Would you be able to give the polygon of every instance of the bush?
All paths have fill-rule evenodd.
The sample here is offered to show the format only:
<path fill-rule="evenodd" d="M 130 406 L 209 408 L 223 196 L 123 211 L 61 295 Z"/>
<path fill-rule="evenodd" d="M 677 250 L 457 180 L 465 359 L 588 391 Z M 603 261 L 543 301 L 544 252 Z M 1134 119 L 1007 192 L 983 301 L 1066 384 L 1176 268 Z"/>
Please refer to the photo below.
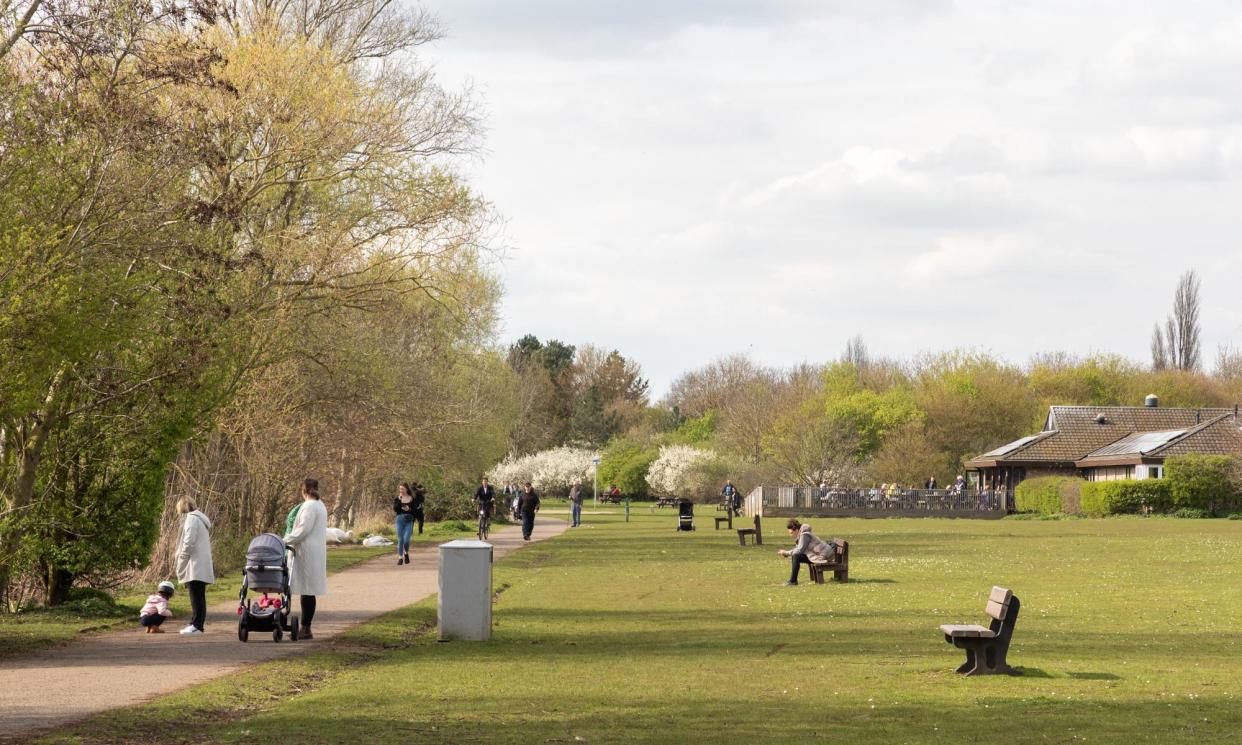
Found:
<path fill-rule="evenodd" d="M 1079 487 L 1085 482 L 1079 478 L 1060 476 L 1050 476 L 1024 480 L 1015 488 L 1015 504 L 1017 511 L 1050 515 L 1077 511 Z M 1073 511 L 1065 502 L 1064 495 L 1073 495 Z"/>
<path fill-rule="evenodd" d="M 1187 507 L 1183 507 L 1176 510 L 1173 514 L 1173 517 L 1185 519 L 1203 519 L 1211 517 L 1211 514 L 1206 510 L 1199 508 Z"/>
<path fill-rule="evenodd" d="M 611 443 L 603 455 L 599 470 L 599 485 L 601 493 L 612 484 L 616 484 L 624 496 L 641 499 L 648 496 L 647 476 L 651 465 L 659 455 L 659 448 L 652 444 L 626 439 L 618 439 Z"/>
<path fill-rule="evenodd" d="M 1165 476 L 1170 486 L 1172 501 L 1175 506 L 1201 509 L 1213 514 L 1238 502 L 1237 463 L 1234 458 L 1222 455 L 1184 455 L 1169 457 L 1165 463 Z"/>
<path fill-rule="evenodd" d="M 1101 516 L 1113 514 L 1134 514 L 1143 512 L 1145 506 L 1149 511 L 1162 512 L 1170 511 L 1172 504 L 1169 483 L 1165 480 L 1136 480 L 1093 482 L 1082 483 L 1080 487 L 1080 509 L 1084 515 Z"/>

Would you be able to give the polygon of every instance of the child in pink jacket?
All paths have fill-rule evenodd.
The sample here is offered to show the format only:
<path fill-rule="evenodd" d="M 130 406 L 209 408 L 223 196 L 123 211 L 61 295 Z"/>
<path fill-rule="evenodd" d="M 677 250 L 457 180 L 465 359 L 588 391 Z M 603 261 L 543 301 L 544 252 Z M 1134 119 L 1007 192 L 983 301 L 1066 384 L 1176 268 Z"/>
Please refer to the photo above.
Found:
<path fill-rule="evenodd" d="M 157 633 L 165 633 L 160 627 L 164 620 L 172 616 L 172 612 L 168 609 L 168 600 L 175 594 L 175 587 L 171 582 L 165 581 L 159 584 L 156 594 L 149 595 L 140 613 L 140 622 L 147 634 Z"/>

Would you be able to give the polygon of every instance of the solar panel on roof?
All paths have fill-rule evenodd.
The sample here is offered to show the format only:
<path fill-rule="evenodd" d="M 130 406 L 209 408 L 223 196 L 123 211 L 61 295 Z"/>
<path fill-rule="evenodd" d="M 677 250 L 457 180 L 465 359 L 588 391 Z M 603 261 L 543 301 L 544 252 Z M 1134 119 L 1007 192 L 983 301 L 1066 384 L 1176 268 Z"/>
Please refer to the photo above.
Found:
<path fill-rule="evenodd" d="M 1028 436 L 1007 444 L 989 452 L 979 457 L 997 457 L 1005 455 L 1043 436 L 1044 432 L 1036 435 Z"/>
<path fill-rule="evenodd" d="M 1113 455 L 1132 453 L 1145 453 L 1167 444 L 1172 440 L 1184 434 L 1187 430 L 1168 430 L 1170 431 L 1147 432 L 1131 435 L 1112 444 L 1099 449 L 1090 454 L 1094 456 Z"/>

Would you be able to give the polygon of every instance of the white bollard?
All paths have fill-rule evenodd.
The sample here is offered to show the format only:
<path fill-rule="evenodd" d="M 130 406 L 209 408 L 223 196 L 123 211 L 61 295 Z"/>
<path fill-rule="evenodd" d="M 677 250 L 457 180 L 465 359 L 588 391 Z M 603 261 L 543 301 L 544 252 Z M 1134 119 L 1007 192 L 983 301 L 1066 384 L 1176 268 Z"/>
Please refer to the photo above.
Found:
<path fill-rule="evenodd" d="M 438 612 L 439 640 L 466 640 L 485 641 L 490 639 L 492 592 L 492 546 L 488 543 L 476 540 L 454 540 L 440 546 Z"/>

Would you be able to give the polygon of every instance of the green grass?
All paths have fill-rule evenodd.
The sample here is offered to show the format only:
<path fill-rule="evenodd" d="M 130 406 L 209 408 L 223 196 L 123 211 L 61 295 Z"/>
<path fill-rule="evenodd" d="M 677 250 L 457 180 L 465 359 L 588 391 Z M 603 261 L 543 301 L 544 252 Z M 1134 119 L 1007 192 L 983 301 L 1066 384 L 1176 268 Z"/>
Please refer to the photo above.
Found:
<path fill-rule="evenodd" d="M 14 614 L 0 613 L 0 660 L 29 653 L 68 642 L 83 635 L 136 624 L 138 612 L 154 587 L 123 587 L 113 595 L 112 602 L 94 598 L 81 602 L 72 602 L 58 608 L 33 608 Z M 358 545 L 331 546 L 328 555 L 328 572 L 334 573 L 376 556 L 393 553 L 394 547 L 369 548 Z M 239 565 L 218 571 L 216 582 L 208 588 L 207 601 L 211 604 L 237 597 L 241 581 Z M 455 525 L 427 524 L 423 535 L 414 535 L 414 545 L 436 543 L 473 534 L 473 526 L 466 531 L 454 530 Z M 189 596 L 180 586 L 170 605 L 176 619 L 186 619 L 190 616 Z M 242 544 L 238 558 L 239 563 L 246 547 Z"/>
<path fill-rule="evenodd" d="M 48 736 L 42 743 L 143 742 L 156 730 L 162 742 L 435 743 L 998 743 L 1235 743 L 1242 724 L 1242 631 L 1242 525 L 1237 522 L 1130 519 L 1055 521 L 813 520 L 821 534 L 851 540 L 851 584 L 780 586 L 789 566 L 773 552 L 788 542 L 774 519 L 766 524 L 766 545 L 741 548 L 733 535 L 714 531 L 702 510 L 696 534 L 674 533 L 675 514 L 638 509 L 628 526 L 617 517 L 587 517 L 587 526 L 517 553 L 496 565 L 495 635 L 491 643 L 436 643 L 434 600 L 386 615 L 305 656 L 276 661 Z M 1011 587 L 1024 602 L 1009 659 L 1025 676 L 965 679 L 951 672 L 962 661 L 935 628 L 940 623 L 983 621 L 983 605 L 992 583 Z"/>

